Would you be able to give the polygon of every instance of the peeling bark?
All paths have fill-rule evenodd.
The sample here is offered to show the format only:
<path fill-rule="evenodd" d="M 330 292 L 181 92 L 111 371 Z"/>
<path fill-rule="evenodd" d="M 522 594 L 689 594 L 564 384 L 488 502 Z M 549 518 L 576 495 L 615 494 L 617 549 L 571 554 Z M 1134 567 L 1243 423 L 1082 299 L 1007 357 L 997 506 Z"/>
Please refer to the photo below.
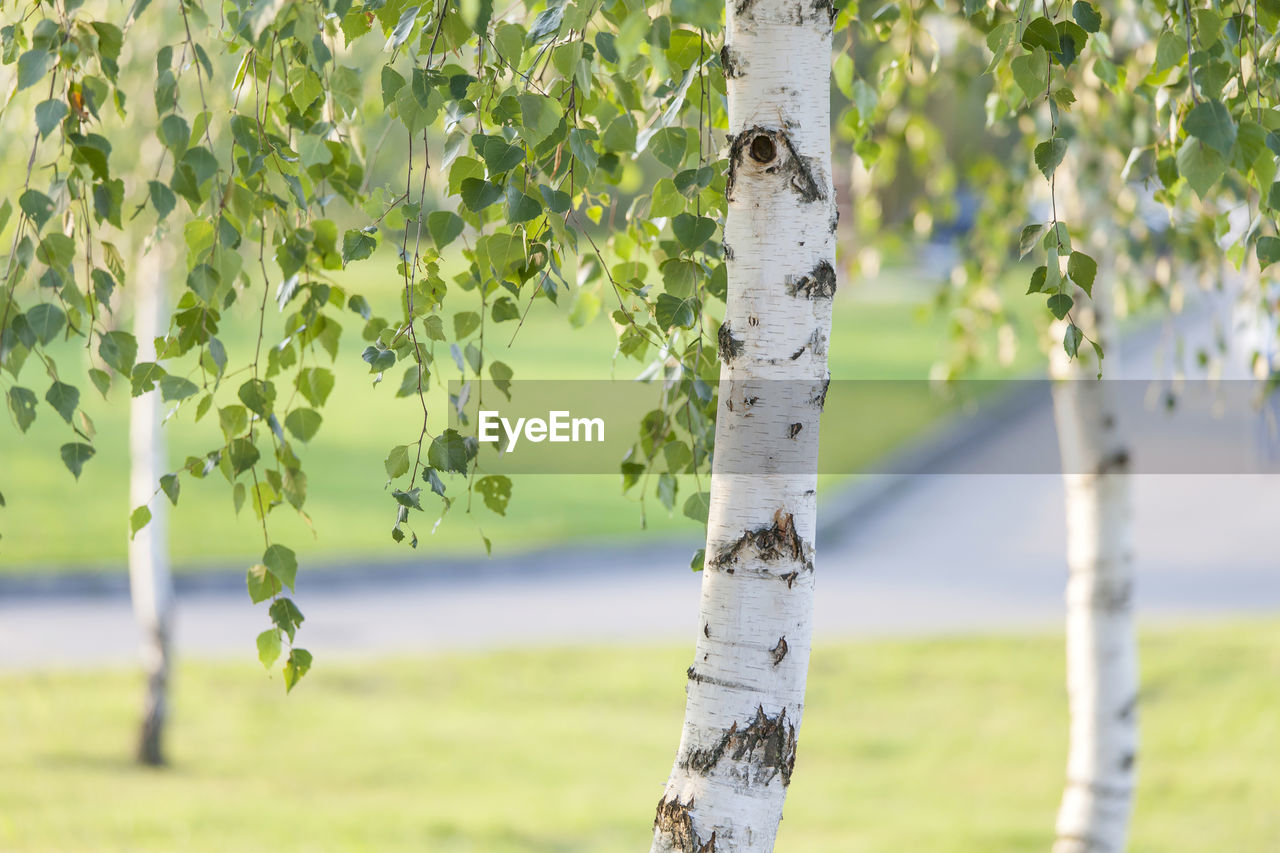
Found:
<path fill-rule="evenodd" d="M 836 288 L 836 277 L 834 269 L 829 262 L 822 260 L 810 272 L 800 276 L 788 276 L 785 282 L 786 291 L 788 295 L 811 299 L 822 298 L 833 298 Z"/>
<path fill-rule="evenodd" d="M 668 800 L 665 796 L 658 805 L 654 823 L 655 835 L 662 838 L 668 843 L 667 849 L 681 853 L 715 853 L 716 847 L 714 831 L 704 844 L 700 841 L 693 827 L 691 812 L 693 805 L 692 799 L 687 803 L 680 803 L 678 799 Z"/>
<path fill-rule="evenodd" d="M 744 341 L 734 337 L 727 322 L 720 326 L 718 333 L 718 349 L 721 360 L 727 363 L 743 353 Z"/>

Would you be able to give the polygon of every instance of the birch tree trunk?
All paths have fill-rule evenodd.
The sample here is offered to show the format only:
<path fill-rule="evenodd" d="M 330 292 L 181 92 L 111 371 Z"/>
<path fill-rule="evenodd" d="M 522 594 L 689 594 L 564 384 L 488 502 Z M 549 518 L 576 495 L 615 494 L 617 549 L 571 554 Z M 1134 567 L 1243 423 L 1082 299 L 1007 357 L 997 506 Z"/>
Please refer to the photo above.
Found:
<path fill-rule="evenodd" d="M 1051 351 L 1050 368 L 1054 381 L 1054 408 L 1064 473 L 1067 540 L 1066 639 L 1070 729 L 1066 785 L 1057 819 L 1055 853 L 1119 853 L 1125 849 L 1134 787 L 1138 736 L 1138 667 L 1134 624 L 1132 524 L 1128 446 L 1120 428 L 1111 384 L 1094 378 L 1097 368 L 1068 361 L 1060 345 L 1065 324 L 1057 324 L 1052 338 L 1060 343 Z M 1094 287 L 1094 329 L 1105 349 L 1110 323 L 1110 273 L 1102 272 Z"/>
<path fill-rule="evenodd" d="M 676 759 L 655 817 L 652 851 L 771 851 L 795 761 L 809 656 L 813 598 L 818 424 L 828 381 L 826 356 L 836 278 L 834 263 L 835 201 L 831 178 L 829 91 L 832 9 L 824 0 L 737 0 L 727 10 L 727 39 L 721 54 L 726 73 L 731 137 L 724 249 L 729 268 L 726 319 L 718 334 L 722 366 L 706 551 L 695 661 L 688 671 L 686 718 Z"/>
<path fill-rule="evenodd" d="M 168 556 L 167 507 L 164 496 L 153 498 L 160 477 L 166 470 L 166 449 L 161 427 L 161 394 L 157 389 L 131 399 L 130 420 L 130 507 L 149 505 L 153 519 L 130 539 L 128 554 L 131 597 L 141 636 L 141 656 L 147 683 L 137 753 L 138 762 L 151 765 L 163 764 L 162 735 L 167 713 L 167 695 L 170 666 L 170 645 L 174 601 Z M 139 362 L 154 360 L 154 339 L 165 332 L 161 325 L 165 316 L 164 282 L 165 268 L 163 246 L 155 245 L 140 260 L 131 286 L 135 296 L 135 330 Z"/>

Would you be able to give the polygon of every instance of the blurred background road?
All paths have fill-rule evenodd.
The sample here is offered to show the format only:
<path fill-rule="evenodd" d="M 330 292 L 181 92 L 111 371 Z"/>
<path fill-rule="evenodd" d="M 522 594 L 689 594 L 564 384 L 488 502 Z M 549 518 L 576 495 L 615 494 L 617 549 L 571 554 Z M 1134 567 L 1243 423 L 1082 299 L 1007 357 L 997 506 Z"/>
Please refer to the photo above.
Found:
<path fill-rule="evenodd" d="M 927 459 L 928 474 L 876 474 L 828 495 L 819 508 L 817 638 L 1004 631 L 1057 625 L 1065 576 L 1062 489 L 1059 475 L 946 473 L 981 468 L 981 458 L 1053 437 L 1052 409 L 1042 387 L 1026 391 L 1027 399 L 943 427 L 902 455 Z M 700 577 L 686 568 L 698 542 L 664 539 L 649 545 L 565 546 L 509 557 L 384 566 L 357 566 L 301 574 L 296 600 L 306 616 L 304 642 L 317 656 L 344 657 L 600 642 L 623 643 L 689 639 L 695 634 Z M 1139 612 L 1148 621 L 1267 612 L 1280 609 L 1280 579 L 1274 545 L 1280 477 L 1263 475 L 1145 474 L 1133 476 Z M 0 578 L 0 669 L 133 662 L 138 638 L 123 582 L 95 590 L 65 581 Z M 250 606 L 237 571 L 180 577 L 176 647 L 184 658 L 249 655 L 265 620 L 264 608 Z M 1129 378 L 1158 376 L 1170 329 L 1137 332 L 1108 356 L 1108 367 Z M 1179 332 L 1185 348 L 1212 330 L 1212 310 L 1194 315 Z M 1249 441 L 1250 425 L 1236 424 L 1241 441 Z"/>

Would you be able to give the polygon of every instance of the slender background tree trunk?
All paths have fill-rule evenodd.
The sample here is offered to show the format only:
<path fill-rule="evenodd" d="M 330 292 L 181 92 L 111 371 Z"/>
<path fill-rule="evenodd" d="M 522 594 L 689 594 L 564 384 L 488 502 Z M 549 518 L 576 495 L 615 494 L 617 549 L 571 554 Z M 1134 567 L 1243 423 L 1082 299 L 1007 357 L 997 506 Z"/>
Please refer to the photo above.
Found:
<path fill-rule="evenodd" d="M 653 851 L 771 851 L 795 760 L 809 654 L 813 598 L 818 424 L 828 381 L 826 353 L 836 279 L 834 263 L 835 201 L 831 179 L 830 106 L 831 6 L 811 0 L 744 0 L 729 5 L 724 60 L 731 136 L 725 252 L 728 263 L 727 319 L 718 334 L 722 366 L 706 555 L 695 661 L 688 671 L 688 703 L 680 747 L 655 819 Z"/>
<path fill-rule="evenodd" d="M 168 555 L 167 499 L 162 495 L 153 498 L 166 465 L 165 441 L 161 427 L 161 401 L 158 389 L 131 399 L 130 417 L 130 507 L 148 504 L 153 518 L 130 540 L 128 554 L 132 603 L 141 634 L 141 657 L 147 681 L 137 754 L 140 763 L 155 765 L 163 764 L 162 736 L 167 714 L 171 634 L 174 602 Z M 159 326 L 165 316 L 164 278 L 168 271 L 163 245 L 156 244 L 140 259 L 129 288 L 134 293 L 135 329 L 139 362 L 154 360 L 154 339 L 165 331 Z"/>
<path fill-rule="evenodd" d="M 1061 345 L 1065 323 L 1054 327 L 1050 366 L 1054 382 L 1054 408 L 1064 472 L 1067 537 L 1066 641 L 1070 728 L 1066 786 L 1058 815 L 1054 853 L 1120 853 L 1125 849 L 1136 773 L 1139 679 L 1134 621 L 1132 519 L 1128 447 L 1118 417 L 1111 382 L 1096 380 L 1097 363 L 1068 362 Z M 1110 340 L 1111 275 L 1110 265 L 1100 271 L 1093 289 L 1093 329 L 1105 349 Z M 1087 343 L 1080 349 L 1083 357 L 1093 356 Z M 1110 358 L 1106 369 L 1114 373 L 1116 367 Z"/>

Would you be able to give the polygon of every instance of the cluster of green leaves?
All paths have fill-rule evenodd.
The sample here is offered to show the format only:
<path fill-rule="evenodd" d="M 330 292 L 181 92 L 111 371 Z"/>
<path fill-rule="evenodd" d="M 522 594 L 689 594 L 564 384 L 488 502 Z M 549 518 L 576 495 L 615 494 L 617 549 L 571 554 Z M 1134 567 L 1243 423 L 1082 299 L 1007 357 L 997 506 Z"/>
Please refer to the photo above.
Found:
<path fill-rule="evenodd" d="M 1016 258 L 1042 252 L 1026 289 L 1046 300 L 1047 318 L 1064 319 L 1061 343 L 1072 357 L 1090 337 L 1091 309 L 1077 319 L 1075 307 L 1089 304 L 1100 267 L 1127 270 L 1125 280 L 1107 282 L 1130 306 L 1153 299 L 1173 306 L 1184 283 L 1199 277 L 1215 280 L 1223 254 L 1239 267 L 1254 257 L 1262 270 L 1277 259 L 1275 175 L 1279 117 L 1277 95 L 1279 4 L 1269 3 L 1162 2 L 1126 7 L 1120 12 L 1082 0 L 1069 5 L 963 0 L 950 5 L 895 3 L 847 10 L 853 61 L 836 58 L 836 82 L 850 102 L 840 125 L 862 165 L 871 169 L 872 192 L 855 201 L 855 221 L 879 224 L 904 191 L 911 199 L 893 212 L 927 235 L 930 224 L 955 214 L 955 190 L 967 187 L 983 196 L 970 233 L 957 244 L 962 253 L 943 297 L 952 308 L 961 369 L 972 365 L 982 329 L 996 327 L 1004 340 L 1010 321 L 992 285 Z M 1043 209 L 1044 184 L 1049 184 L 1049 216 L 1028 225 L 1027 210 Z M 941 49 L 930 34 L 951 30 L 953 43 Z M 985 128 L 965 123 L 974 109 L 985 111 Z M 1057 215 L 1065 189 L 1073 222 Z M 1151 201 L 1167 209 L 1166 222 L 1157 221 Z M 954 26 L 962 19 L 985 46 Z M 1065 186 L 1055 177 L 1070 174 Z"/>
<path fill-rule="evenodd" d="M 384 460 L 394 510 L 393 539 L 419 543 L 410 520 L 428 490 L 449 510 L 453 478 L 500 515 L 513 495 L 510 478 L 477 470 L 476 443 L 427 406 L 427 390 L 449 377 L 465 380 L 450 402 L 461 413 L 475 379 L 506 389 L 516 373 L 490 354 L 499 323 L 508 345 L 536 301 L 574 300 L 569 324 L 583 326 L 606 310 L 618 336 L 618 356 L 637 362 L 659 397 L 622 466 L 624 489 L 650 488 L 669 512 L 677 507 L 678 475 L 700 470 L 711 454 L 718 363 L 711 342 L 727 287 L 719 235 L 726 182 L 724 78 L 719 48 L 723 6 L 714 0 L 678 0 L 658 10 L 630 0 L 537 0 L 496 13 L 490 1 L 415 4 L 402 0 L 229 0 L 216 9 L 188 0 L 164 10 L 139 0 L 124 14 L 91 0 L 31 1 L 15 5 L 3 31 L 3 63 L 16 66 L 19 92 L 41 92 L 23 187 L 0 206 L 0 230 L 14 232 L 0 299 L 0 367 L 9 376 L 8 407 L 24 432 L 40 409 L 37 391 L 18 383 L 25 362 L 38 360 L 52 381 L 44 398 L 76 434 L 61 454 L 75 476 L 95 451 L 75 381 L 59 375 L 51 346 L 78 337 L 93 352 L 87 378 L 103 394 L 120 379 L 134 396 L 156 391 L 171 408 L 170 425 L 216 420 L 220 441 L 159 480 L 155 498 L 178 503 L 183 477 L 225 479 L 236 513 L 248 504 L 262 529 L 265 554 L 246 576 L 251 599 L 267 605 L 271 626 L 257 638 L 263 665 L 282 664 L 289 689 L 308 671 L 312 657 L 293 642 L 304 617 L 291 599 L 298 567 L 294 552 L 271 537 L 270 515 L 287 504 L 306 520 L 303 448 L 320 432 L 345 322 L 361 323 L 362 357 L 376 385 L 392 371 L 394 394 L 421 402 L 422 422 Z M 127 257 L 167 250 L 180 234 L 184 286 L 151 353 L 121 325 Z M 333 272 L 381 251 L 396 251 L 403 298 L 390 316 L 378 315 L 367 297 L 337 284 Z M 223 328 L 234 306 L 257 317 L 253 346 L 237 350 Z M 700 489 L 682 503 L 686 516 L 705 522 L 707 497 Z M 388 137 L 405 159 L 389 167 L 377 159 Z M 152 516 L 144 504 L 129 519 L 135 534 Z"/>

